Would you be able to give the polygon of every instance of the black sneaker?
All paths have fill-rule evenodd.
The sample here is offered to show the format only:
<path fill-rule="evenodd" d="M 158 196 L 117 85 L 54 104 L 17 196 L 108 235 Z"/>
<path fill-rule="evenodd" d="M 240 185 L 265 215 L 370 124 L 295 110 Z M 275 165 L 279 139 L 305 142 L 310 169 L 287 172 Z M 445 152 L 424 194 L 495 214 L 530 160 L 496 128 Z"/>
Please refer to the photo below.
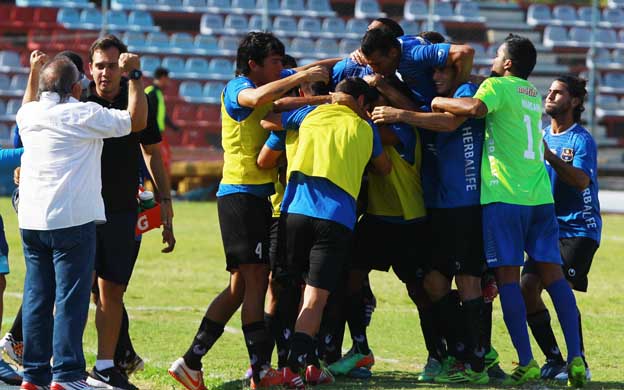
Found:
<path fill-rule="evenodd" d="M 129 382 L 127 377 L 116 367 L 113 367 L 100 371 L 94 367 L 87 378 L 87 383 L 94 388 L 102 388 L 112 390 L 138 390 L 138 388 Z"/>
<path fill-rule="evenodd" d="M 551 380 L 555 379 L 561 373 L 566 371 L 567 366 L 565 362 L 552 359 L 549 359 L 541 368 L 541 379 Z"/>

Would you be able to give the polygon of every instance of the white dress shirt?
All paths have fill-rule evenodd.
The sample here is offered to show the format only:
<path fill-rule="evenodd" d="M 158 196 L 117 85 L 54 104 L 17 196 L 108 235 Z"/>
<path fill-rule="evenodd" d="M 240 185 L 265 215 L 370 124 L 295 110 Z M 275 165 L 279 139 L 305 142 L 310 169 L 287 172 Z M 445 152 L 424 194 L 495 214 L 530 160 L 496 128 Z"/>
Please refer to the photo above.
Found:
<path fill-rule="evenodd" d="M 129 134 L 131 130 L 131 119 L 128 111 L 105 108 L 93 102 L 82 102 L 70 97 L 67 102 L 59 104 L 59 94 L 43 91 L 39 101 L 24 104 L 18 112 L 16 118 L 24 148 L 21 164 L 18 218 L 20 228 L 34 230 L 52 230 L 82 225 L 94 221 L 98 223 L 105 222 L 105 211 L 101 191 L 101 156 L 104 138 L 120 137 Z"/>

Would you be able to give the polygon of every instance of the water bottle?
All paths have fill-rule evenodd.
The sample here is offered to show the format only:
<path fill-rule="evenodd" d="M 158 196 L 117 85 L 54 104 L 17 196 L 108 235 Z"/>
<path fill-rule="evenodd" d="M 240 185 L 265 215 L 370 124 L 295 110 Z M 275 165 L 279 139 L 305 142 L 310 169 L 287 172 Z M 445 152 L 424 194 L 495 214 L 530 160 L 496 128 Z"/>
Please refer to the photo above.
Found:
<path fill-rule="evenodd" d="M 139 193 L 140 206 L 142 210 L 146 210 L 155 207 L 156 205 L 153 192 L 149 191 L 143 191 Z"/>

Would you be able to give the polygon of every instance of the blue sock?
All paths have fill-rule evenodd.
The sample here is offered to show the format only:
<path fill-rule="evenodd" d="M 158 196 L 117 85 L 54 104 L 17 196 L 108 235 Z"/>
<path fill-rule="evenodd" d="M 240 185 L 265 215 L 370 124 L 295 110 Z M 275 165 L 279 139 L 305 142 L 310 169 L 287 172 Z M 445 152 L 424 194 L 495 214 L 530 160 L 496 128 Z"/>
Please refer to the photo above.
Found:
<path fill-rule="evenodd" d="M 568 352 L 568 364 L 575 357 L 581 356 L 579 329 L 579 314 L 577 309 L 575 297 L 570 287 L 565 278 L 552 283 L 546 289 L 552 300 L 561 326 L 564 334 Z"/>
<path fill-rule="evenodd" d="M 499 294 L 505 322 L 513 344 L 518 354 L 519 362 L 520 366 L 525 366 L 533 359 L 528 332 L 526 317 L 526 308 L 521 291 L 519 283 L 509 283 L 499 287 Z"/>

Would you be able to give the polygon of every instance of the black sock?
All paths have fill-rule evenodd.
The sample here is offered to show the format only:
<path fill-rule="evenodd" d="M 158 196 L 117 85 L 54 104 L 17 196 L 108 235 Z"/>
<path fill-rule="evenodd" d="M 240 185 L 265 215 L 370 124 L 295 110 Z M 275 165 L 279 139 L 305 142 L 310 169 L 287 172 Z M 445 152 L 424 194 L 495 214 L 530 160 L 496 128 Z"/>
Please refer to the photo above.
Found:
<path fill-rule="evenodd" d="M 364 311 L 364 322 L 367 327 L 369 326 L 372 320 L 372 316 L 376 305 L 376 298 L 373 293 L 367 275 L 367 277 L 362 288 L 362 308 Z"/>
<path fill-rule="evenodd" d="M 270 353 L 271 338 L 268 330 L 266 329 L 264 321 L 259 321 L 242 326 L 243 332 L 253 374 L 257 381 L 259 378 L 260 371 L 265 367 L 270 366 Z"/>
<path fill-rule="evenodd" d="M 137 355 L 133 347 L 132 342 L 129 335 L 129 318 L 124 304 L 122 308 L 122 318 L 120 330 L 118 340 L 116 347 L 114 358 L 115 365 L 118 367 L 122 367 Z"/>
<path fill-rule="evenodd" d="M 548 360 L 553 360 L 563 364 L 565 363 L 560 351 L 550 323 L 551 319 L 548 310 L 546 309 L 532 314 L 527 314 L 527 322 L 533 335 L 542 351 Z"/>
<path fill-rule="evenodd" d="M 443 340 L 436 327 L 435 320 L 432 307 L 422 308 L 418 307 L 418 311 L 420 320 L 420 325 L 427 350 L 430 357 L 432 357 L 441 362 L 446 357 L 446 348 Z"/>
<path fill-rule="evenodd" d="M 276 341 L 279 336 L 279 333 L 281 333 L 281 328 L 278 323 L 278 319 L 276 315 L 272 315 L 265 312 L 264 315 L 264 321 L 265 327 L 268 331 L 269 339 L 267 343 L 267 347 L 270 353 L 267 355 L 270 357 L 272 356 L 273 350 L 276 344 Z"/>
<path fill-rule="evenodd" d="M 492 323 L 492 318 L 493 306 L 492 302 L 484 302 L 482 313 L 481 344 L 485 347 L 486 353 L 490 351 L 491 347 Z"/>
<path fill-rule="evenodd" d="M 190 347 L 183 357 L 185 362 L 191 369 L 200 370 L 202 366 L 201 361 L 202 357 L 206 354 L 222 334 L 224 330 L 224 324 L 220 324 L 204 317 Z"/>
<path fill-rule="evenodd" d="M 294 373 L 298 373 L 307 367 L 309 359 L 313 359 L 312 355 L 315 355 L 315 343 L 314 339 L 305 333 L 297 332 L 292 336 L 290 350 L 288 357 L 288 366 Z"/>
<path fill-rule="evenodd" d="M 291 341 L 294 331 L 301 295 L 301 287 L 296 283 L 290 282 L 280 294 L 277 304 L 275 317 L 279 318 L 279 326 L 281 327 L 279 334 L 279 338 L 276 338 L 276 342 L 278 357 L 278 367 L 285 367 L 287 364 Z M 276 330 L 275 336 L 278 334 Z"/>
<path fill-rule="evenodd" d="M 344 289 L 336 289 L 329 297 L 326 305 L 324 309 L 323 315 L 318 335 L 318 342 L 319 356 L 325 363 L 330 364 L 340 359 L 341 355 L 340 347 L 337 343 L 338 339 L 338 334 L 341 330 L 344 334 L 344 327 L 340 326 L 343 321 L 344 299 Z"/>
<path fill-rule="evenodd" d="M 484 358 L 486 352 L 481 342 L 482 326 L 482 314 L 484 302 L 482 296 L 471 300 L 462 302 L 461 311 L 465 332 L 466 348 L 467 360 L 470 364 L 472 370 L 476 372 L 481 372 L 485 369 Z"/>
<path fill-rule="evenodd" d="M 451 291 L 451 292 L 438 301 L 433 303 L 432 308 L 436 324 L 438 324 L 441 328 L 441 332 L 446 341 L 448 354 L 461 361 L 463 350 L 462 343 L 460 343 L 461 338 L 460 333 L 461 324 L 459 322 L 459 297 L 456 291 Z"/>
<path fill-rule="evenodd" d="M 359 353 L 366 354 L 370 353 L 370 351 L 367 340 L 366 327 L 366 319 L 363 299 L 363 295 L 361 292 L 354 294 L 347 297 L 347 319 L 354 346 Z"/>
<path fill-rule="evenodd" d="M 22 342 L 23 340 L 22 323 L 22 305 L 20 305 L 18 312 L 16 315 L 15 319 L 9 332 L 10 332 L 13 337 L 14 340 L 18 342 Z"/>

